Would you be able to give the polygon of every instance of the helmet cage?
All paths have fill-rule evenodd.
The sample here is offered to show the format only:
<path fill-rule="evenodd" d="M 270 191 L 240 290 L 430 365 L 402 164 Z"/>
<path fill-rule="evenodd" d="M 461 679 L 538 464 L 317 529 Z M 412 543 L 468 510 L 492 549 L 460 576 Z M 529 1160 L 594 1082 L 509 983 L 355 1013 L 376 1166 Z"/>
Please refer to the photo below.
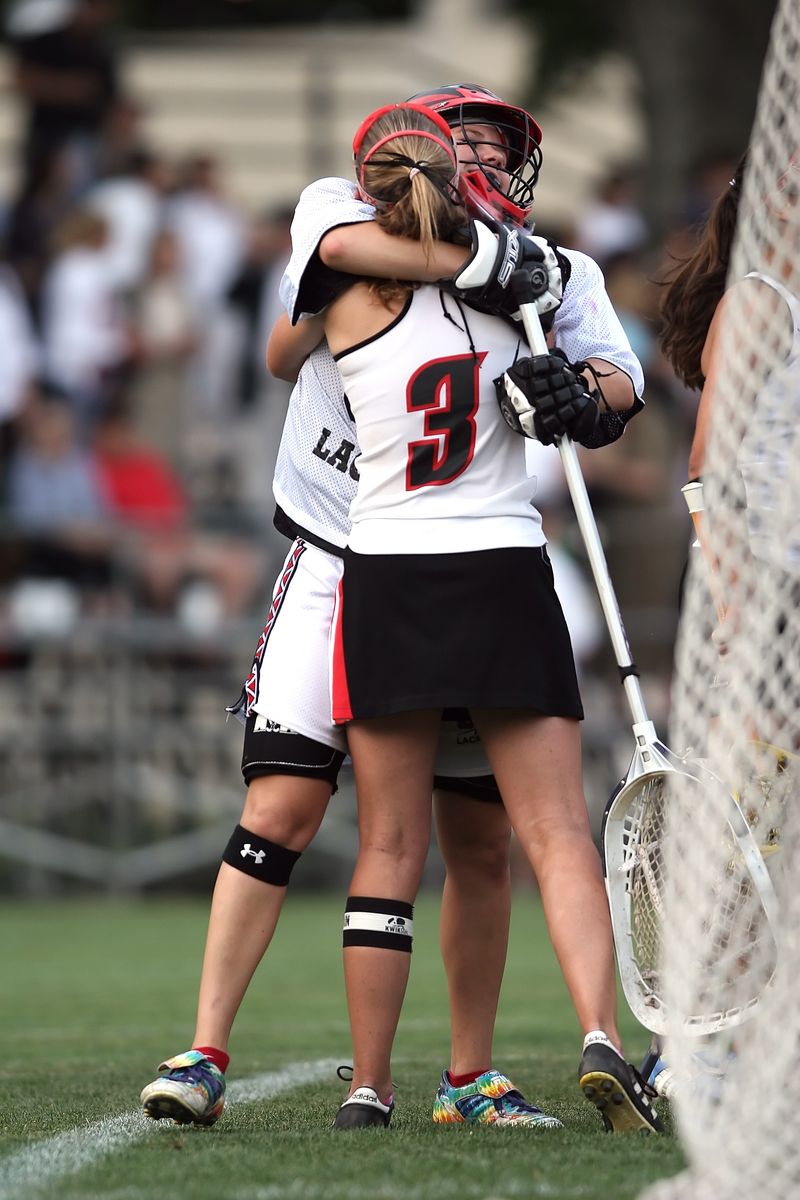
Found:
<path fill-rule="evenodd" d="M 541 150 L 527 126 L 531 119 L 521 109 L 522 121 L 499 120 L 500 110 L 487 110 L 478 105 L 462 104 L 444 114 L 453 131 L 455 143 L 468 146 L 474 156 L 474 163 L 462 164 L 462 174 L 468 177 L 479 174 L 484 178 L 487 194 L 498 193 L 507 203 L 507 211 L 513 216 L 516 209 L 521 222 L 530 213 L 534 200 L 534 190 L 538 177 L 542 159 Z M 506 155 L 506 166 L 500 175 L 492 165 L 481 162 L 481 153 L 488 146 L 499 146 Z M 477 125 L 488 125 L 498 131 L 497 141 L 472 137 L 469 130 Z"/>
<path fill-rule="evenodd" d="M 456 144 L 468 145 L 475 158 L 475 163 L 462 164 L 461 175 L 499 216 L 523 223 L 531 212 L 542 159 L 540 146 L 541 128 L 524 109 L 506 103 L 487 90 L 473 85 L 453 85 L 428 93 L 421 93 L 411 98 L 413 103 L 422 104 L 443 116 L 453 131 Z M 498 144 L 506 155 L 506 166 L 501 176 L 491 166 L 480 162 L 480 151 L 487 143 L 469 136 L 468 126 L 489 125 L 498 130 Z"/>

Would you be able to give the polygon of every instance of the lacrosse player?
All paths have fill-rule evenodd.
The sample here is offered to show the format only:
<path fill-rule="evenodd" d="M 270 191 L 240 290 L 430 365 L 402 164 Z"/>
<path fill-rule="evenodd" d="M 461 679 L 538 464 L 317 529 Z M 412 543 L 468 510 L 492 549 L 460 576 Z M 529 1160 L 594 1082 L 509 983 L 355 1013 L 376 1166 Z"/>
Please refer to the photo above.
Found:
<path fill-rule="evenodd" d="M 164 1074 L 142 1092 L 150 1113 L 211 1124 L 222 1108 L 229 1031 L 247 985 L 271 938 L 282 904 L 289 872 L 321 822 L 344 755 L 345 737 L 331 726 L 326 638 L 349 527 L 348 510 L 357 482 L 355 429 L 343 401 L 340 376 L 321 338 L 320 323 L 307 315 L 296 327 L 282 319 L 271 339 L 269 363 L 272 373 L 297 380 L 275 471 L 276 526 L 295 539 L 276 585 L 269 616 L 243 696 L 241 710 L 247 717 L 243 771 L 249 786 L 243 817 L 225 857 L 215 890 L 201 984 L 194 1049 L 163 1064 Z M 443 725 L 436 812 L 439 842 L 448 870 L 442 905 L 442 948 L 448 972 L 452 1023 L 452 1056 L 437 1096 L 435 1120 L 530 1125 L 553 1122 L 526 1103 L 507 1078 L 490 1069 L 492 1031 L 504 961 L 510 902 L 508 867 L 509 824 L 474 730 L 464 715 Z M 317 309 L 350 279 L 342 272 L 433 279 L 457 273 L 474 255 L 470 248 L 439 242 L 427 258 L 417 242 L 390 237 L 373 222 L 375 211 L 347 180 L 323 180 L 304 191 L 293 226 L 294 254 L 281 288 L 292 321 Z M 574 359 L 587 357 L 596 346 L 605 369 L 616 365 L 625 384 L 627 404 L 641 389 L 641 373 L 608 302 L 598 270 L 577 255 L 573 279 L 577 303 L 556 314 L 556 329 Z M 494 117 L 509 116 L 518 124 L 531 118 L 487 93 L 458 88 L 448 97 L 456 120 L 466 95 L 490 99 Z M 497 251 L 485 249 L 475 276 L 478 290 L 491 284 Z M 520 223 L 530 214 L 531 194 L 509 214 Z M 582 302 L 598 317 L 594 326 L 582 318 Z M 531 159 L 538 155 L 538 137 L 530 139 Z M 495 188 L 494 199 L 511 205 L 511 200 Z"/>
<path fill-rule="evenodd" d="M 590 833 L 581 782 L 578 722 L 583 716 L 569 637 L 554 588 L 538 513 L 532 507 L 524 446 L 505 426 L 547 442 L 566 432 L 590 447 L 618 438 L 636 402 L 623 392 L 620 414 L 556 355 L 547 369 L 523 354 L 519 330 L 461 304 L 468 265 L 450 284 L 415 289 L 395 280 L 356 283 L 328 306 L 323 323 L 360 436 L 359 483 L 337 605 L 333 659 L 333 718 L 347 727 L 359 798 L 360 849 L 344 923 L 345 971 L 354 1048 L 353 1089 L 334 1120 L 335 1129 L 389 1122 L 392 1110 L 390 1053 L 408 975 L 409 923 L 429 838 L 431 783 L 441 709 L 469 707 L 499 783 L 506 809 L 538 879 L 550 931 L 585 1037 L 579 1077 L 583 1091 L 599 1104 L 608 1129 L 660 1129 L 639 1077 L 622 1056 L 618 1037 L 612 936 L 600 864 Z M 436 114 L 412 103 L 380 109 L 365 121 L 353 142 L 360 193 L 377 208 L 377 221 L 387 232 L 419 239 L 427 253 L 433 234 L 454 233 L 464 216 L 453 200 L 459 173 L 458 155 Z M 513 145 L 480 119 L 457 123 L 469 150 L 464 166 L 487 163 L 494 183 L 516 171 Z M 549 275 L 543 307 L 553 309 L 566 266 L 547 243 L 531 238 Z M 522 640 L 503 617 L 510 596 L 523 596 L 530 615 Z M 435 1108 L 451 1105 L 444 1079 Z"/>
<path fill-rule="evenodd" d="M 747 159 L 746 153 L 741 159 L 731 180 L 712 210 L 699 243 L 691 257 L 681 265 L 661 297 L 662 347 L 678 377 L 690 387 L 702 388 L 688 464 L 689 480 L 699 480 L 703 474 L 713 398 L 721 367 L 719 344 L 728 297 L 725 292 Z M 764 357 L 763 374 L 773 373 L 772 381 L 763 378 L 757 386 L 761 421 L 753 421 L 751 431 L 744 436 L 738 460 L 746 489 L 751 550 L 755 556 L 768 559 L 771 553 L 767 543 L 764 495 L 769 493 L 769 471 L 775 471 L 781 452 L 766 455 L 761 447 L 768 424 L 771 441 L 776 447 L 790 447 L 794 436 L 794 426 L 776 428 L 768 413 L 768 387 L 781 385 L 780 374 L 771 370 L 776 363 L 796 364 L 800 350 L 800 300 L 786 287 L 792 264 L 775 262 L 772 274 L 752 270 L 735 286 L 770 290 L 774 299 L 776 348 L 774 362 Z M 765 197 L 778 226 L 797 218 L 800 183 L 800 158 L 798 154 L 780 178 L 773 192 Z"/>
<path fill-rule="evenodd" d="M 800 531 L 795 521 L 788 529 L 774 519 L 781 508 L 781 492 L 794 452 L 797 426 L 798 366 L 800 362 L 800 301 L 790 288 L 794 264 L 788 256 L 782 261 L 764 242 L 755 248 L 769 262 L 769 271 L 751 270 L 731 286 L 729 276 L 748 157 L 745 152 L 727 186 L 713 206 L 693 252 L 670 278 L 661 298 L 661 346 L 676 374 L 688 387 L 701 389 L 688 463 L 689 482 L 701 482 L 705 470 L 712 414 L 723 371 L 722 333 L 734 289 L 751 305 L 750 321 L 763 323 L 768 319 L 770 352 L 751 356 L 749 390 L 752 404 L 736 456 L 742 488 L 742 517 L 747 523 L 747 543 L 763 580 L 768 571 L 772 596 L 785 595 L 795 612 L 800 598 L 796 581 L 800 568 Z M 797 219 L 800 188 L 800 158 L 795 154 L 775 184 L 762 195 L 777 233 Z M 726 588 L 718 578 L 712 581 L 720 621 L 712 636 L 722 656 L 728 652 L 741 622 L 735 606 L 727 601 Z M 787 623 L 785 610 L 768 630 L 762 656 L 775 678 L 785 677 L 788 691 L 792 685 L 785 671 L 782 646 Z M 691 1086 L 718 1087 L 735 1056 L 735 1049 L 720 1062 L 702 1048 L 693 1057 L 695 1074 Z M 676 1086 L 673 1069 L 655 1047 L 642 1069 L 659 1095 L 673 1099 Z M 751 645 L 757 630 L 750 624 L 747 634 Z M 797 710 L 798 699 L 787 703 L 787 711 Z M 796 734 L 789 750 L 797 750 Z"/>

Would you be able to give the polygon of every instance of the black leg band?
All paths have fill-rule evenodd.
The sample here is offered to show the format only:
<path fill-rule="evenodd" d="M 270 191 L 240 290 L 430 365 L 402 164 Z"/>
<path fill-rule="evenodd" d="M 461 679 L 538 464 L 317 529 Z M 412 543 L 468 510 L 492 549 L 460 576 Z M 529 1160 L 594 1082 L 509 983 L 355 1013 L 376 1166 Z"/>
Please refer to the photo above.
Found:
<path fill-rule="evenodd" d="M 404 901 L 352 896 L 347 899 L 343 930 L 343 947 L 360 946 L 384 948 L 410 953 L 412 949 L 413 933 L 413 905 Z"/>
<path fill-rule="evenodd" d="M 223 855 L 223 861 L 232 867 L 252 877 L 275 886 L 283 887 L 288 885 L 293 867 L 301 856 L 300 852 L 290 850 L 260 837 L 237 824 Z"/>

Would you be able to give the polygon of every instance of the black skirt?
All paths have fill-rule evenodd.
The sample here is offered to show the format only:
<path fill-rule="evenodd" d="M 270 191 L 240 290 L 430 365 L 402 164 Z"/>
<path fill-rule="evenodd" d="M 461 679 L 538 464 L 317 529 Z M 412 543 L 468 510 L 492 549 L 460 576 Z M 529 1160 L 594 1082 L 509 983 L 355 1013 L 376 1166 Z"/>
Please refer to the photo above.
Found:
<path fill-rule="evenodd" d="M 530 709 L 540 714 L 582 719 L 583 713 L 571 644 L 545 547 L 515 547 L 448 554 L 404 555 L 366 555 L 345 551 L 333 648 L 333 716 L 335 722 L 424 709 L 449 707 Z"/>

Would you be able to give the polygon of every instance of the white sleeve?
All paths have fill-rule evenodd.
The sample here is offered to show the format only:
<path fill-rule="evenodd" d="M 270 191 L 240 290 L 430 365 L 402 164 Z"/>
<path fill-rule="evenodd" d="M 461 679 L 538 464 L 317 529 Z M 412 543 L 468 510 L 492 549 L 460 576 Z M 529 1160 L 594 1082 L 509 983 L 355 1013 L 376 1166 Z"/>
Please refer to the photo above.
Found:
<path fill-rule="evenodd" d="M 588 256 L 575 250 L 559 247 L 559 251 L 569 259 L 572 266 L 572 273 L 565 289 L 563 302 L 555 314 L 554 325 L 555 345 L 564 352 L 570 362 L 582 361 L 588 358 L 600 358 L 627 373 L 630 377 L 637 397 L 642 398 L 644 386 L 643 371 L 606 291 L 603 275 L 597 263 Z"/>
<path fill-rule="evenodd" d="M 291 226 L 292 254 L 279 286 L 280 299 L 294 325 L 303 314 L 319 312 L 340 289 L 342 274 L 326 267 L 319 259 L 318 246 L 325 234 L 338 226 L 357 223 L 373 219 L 375 215 L 374 207 L 358 198 L 356 184 L 345 179 L 332 177 L 319 180 L 306 187 L 301 194 Z"/>

